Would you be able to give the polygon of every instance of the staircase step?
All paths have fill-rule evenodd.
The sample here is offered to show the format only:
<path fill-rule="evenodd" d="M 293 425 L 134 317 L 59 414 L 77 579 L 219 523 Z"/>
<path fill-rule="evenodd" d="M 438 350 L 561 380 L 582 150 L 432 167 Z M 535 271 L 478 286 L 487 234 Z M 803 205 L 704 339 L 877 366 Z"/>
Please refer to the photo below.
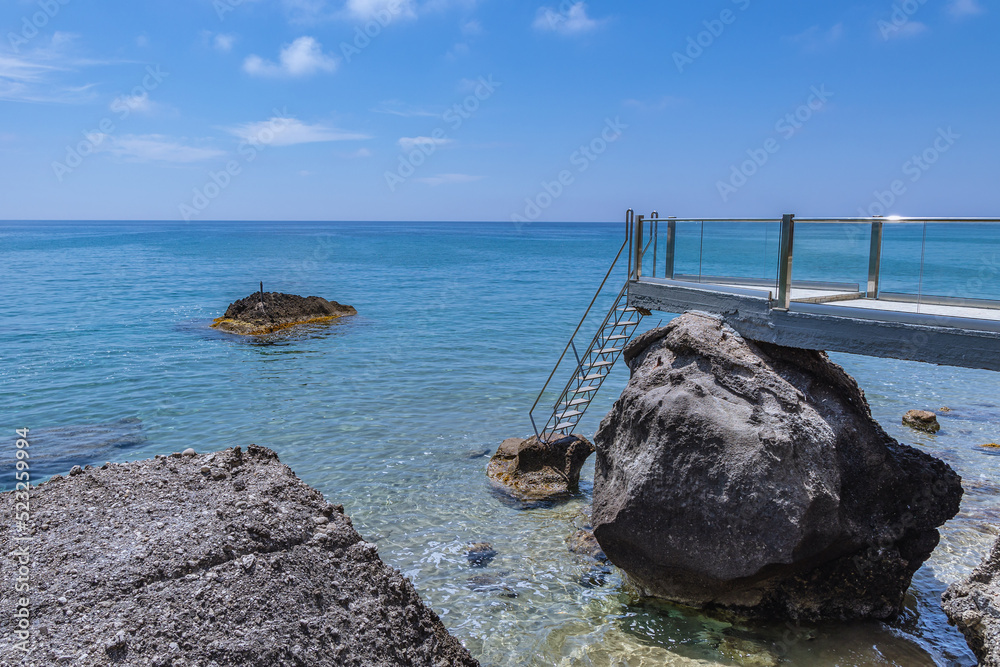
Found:
<path fill-rule="evenodd" d="M 619 322 L 609 326 L 613 327 L 612 328 L 628 326 L 636 326 L 640 323 L 637 321 L 628 321 L 626 322 Z"/>
<path fill-rule="evenodd" d="M 574 428 L 577 424 L 574 422 L 565 422 L 557 425 L 554 429 L 556 431 L 560 431 L 565 429 Z"/>
<path fill-rule="evenodd" d="M 560 405 L 567 408 L 574 407 L 578 405 L 583 405 L 591 403 L 591 399 L 582 398 L 580 399 L 576 399 L 566 402 L 560 403 Z"/>
<path fill-rule="evenodd" d="M 593 392 L 599 390 L 600 386 L 590 385 L 588 386 L 581 387 L 572 392 L 575 394 L 580 394 Z"/>
<path fill-rule="evenodd" d="M 614 362 L 608 361 L 600 361 L 589 365 L 590 370 L 591 369 L 605 367 L 609 367 L 614 365 Z"/>
<path fill-rule="evenodd" d="M 610 347 L 612 348 L 607 348 L 594 350 L 594 354 L 602 355 L 607 354 L 611 354 L 619 352 L 623 349 L 619 348 Z"/>
<path fill-rule="evenodd" d="M 633 307 L 621 307 L 616 309 L 618 310 L 616 311 L 623 312 L 638 312 L 638 309 Z"/>
<path fill-rule="evenodd" d="M 605 374 L 601 374 L 592 374 L 587 376 L 579 377 L 578 380 L 582 382 L 590 382 L 596 380 L 602 380 L 607 377 Z"/>
<path fill-rule="evenodd" d="M 626 340 L 631 336 L 625 335 L 613 335 L 615 336 L 610 336 L 605 339 L 605 342 L 609 342 L 619 340 Z"/>
<path fill-rule="evenodd" d="M 581 416 L 585 413 L 581 411 L 569 411 L 559 415 L 557 415 L 559 419 L 563 420 L 568 419 L 574 417 Z"/>

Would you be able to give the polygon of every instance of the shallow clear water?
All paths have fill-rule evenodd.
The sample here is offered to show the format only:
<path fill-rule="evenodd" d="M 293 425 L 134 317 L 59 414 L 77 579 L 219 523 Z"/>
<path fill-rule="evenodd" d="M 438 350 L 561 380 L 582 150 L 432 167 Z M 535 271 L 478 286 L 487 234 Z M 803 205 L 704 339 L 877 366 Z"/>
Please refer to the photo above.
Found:
<path fill-rule="evenodd" d="M 227 223 L 189 225 L 161 223 L 0 224 L 0 275 L 6 294 L 0 302 L 0 426 L 32 428 L 38 472 L 65 472 L 71 465 L 143 458 L 193 447 L 201 452 L 254 443 L 273 448 L 303 479 L 346 507 L 365 538 L 377 542 L 383 559 L 406 574 L 451 629 L 485 665 L 665 665 L 724 664 L 876 665 L 975 665 L 960 633 L 948 627 L 937 601 L 945 587 L 977 564 L 997 534 L 1000 458 L 976 446 L 1000 440 L 1000 374 L 835 354 L 866 391 L 876 416 L 892 435 L 942 457 L 967 479 L 962 514 L 944 527 L 942 545 L 916 577 L 906 615 L 892 625 L 733 627 L 678 608 L 645 606 L 632 597 L 617 571 L 603 572 L 568 552 L 565 539 L 587 520 L 593 472 L 587 472 L 578 499 L 525 512 L 490 493 L 484 473 L 488 457 L 503 438 L 530 433 L 526 412 L 622 241 L 622 225 L 385 224 Z M 266 290 L 319 295 L 358 307 L 359 316 L 260 341 L 220 334 L 207 327 L 229 303 L 254 291 L 262 279 Z M 906 409 L 951 407 L 937 436 L 920 436 L 898 425 Z M 580 428 L 591 436 L 628 378 L 619 367 Z M 500 555 L 486 568 L 470 569 L 465 545 L 482 540 L 492 543 Z"/>

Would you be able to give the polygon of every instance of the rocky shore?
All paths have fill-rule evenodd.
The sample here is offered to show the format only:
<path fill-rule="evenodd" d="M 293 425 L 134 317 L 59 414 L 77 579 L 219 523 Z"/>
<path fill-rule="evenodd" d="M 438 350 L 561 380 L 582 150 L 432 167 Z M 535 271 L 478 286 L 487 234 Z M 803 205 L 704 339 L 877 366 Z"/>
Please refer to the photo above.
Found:
<path fill-rule="evenodd" d="M 224 315 L 213 322 L 212 327 L 231 333 L 243 335 L 263 335 L 304 324 L 326 322 L 342 317 L 356 315 L 358 311 L 351 306 L 341 304 L 314 296 L 304 297 L 293 295 L 261 291 L 229 305 Z"/>
<path fill-rule="evenodd" d="M 942 606 L 951 623 L 962 632 L 982 667 L 1000 667 L 1000 540 L 998 540 L 985 560 L 964 580 L 951 585 L 942 597 Z"/>
<path fill-rule="evenodd" d="M 26 659 L 10 640 L 0 644 L 0 664 L 151 665 L 155 667 L 311 665 L 315 666 L 478 665 L 420 598 L 409 581 L 380 560 L 376 546 L 361 539 L 341 507 L 328 504 L 319 492 L 306 485 L 269 449 L 253 446 L 204 455 L 189 452 L 139 462 L 73 470 L 68 477 L 57 477 L 31 491 L 31 542 L 16 542 L 21 535 L 8 523 L 0 524 L 0 550 L 9 555 L 27 544 L 29 567 L 30 656 Z M 15 595 L 0 596 L 0 618 L 14 619 Z M 15 515 L 15 495 L 0 493 L 0 503 L 6 516 Z"/>

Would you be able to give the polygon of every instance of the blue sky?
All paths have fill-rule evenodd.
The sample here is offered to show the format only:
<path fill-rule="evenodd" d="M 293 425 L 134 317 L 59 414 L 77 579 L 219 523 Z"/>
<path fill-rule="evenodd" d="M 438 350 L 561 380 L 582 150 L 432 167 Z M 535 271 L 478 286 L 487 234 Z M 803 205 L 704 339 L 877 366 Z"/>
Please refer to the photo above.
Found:
<path fill-rule="evenodd" d="M 1000 102 L 1000 8 L 984 0 L 885 0 L 845 3 L 739 0 L 637 2 L 530 0 L 106 0 L 5 0 L 0 6 L 0 178 L 4 219 L 393 220 L 614 221 L 629 207 L 679 216 L 861 215 L 996 215 Z"/>

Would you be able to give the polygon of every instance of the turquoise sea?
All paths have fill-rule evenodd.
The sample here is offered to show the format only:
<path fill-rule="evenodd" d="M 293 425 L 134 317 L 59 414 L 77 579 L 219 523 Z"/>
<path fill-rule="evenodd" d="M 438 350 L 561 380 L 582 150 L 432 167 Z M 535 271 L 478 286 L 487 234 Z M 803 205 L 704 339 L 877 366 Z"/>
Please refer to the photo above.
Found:
<path fill-rule="evenodd" d="M 618 571 L 601 569 L 567 551 L 566 538 L 585 523 L 592 492 L 592 469 L 586 469 L 581 494 L 570 502 L 526 510 L 491 494 L 484 474 L 489 456 L 504 438 L 531 433 L 527 412 L 623 240 L 623 224 L 287 223 L 0 223 L 0 424 L 13 448 L 14 428 L 31 428 L 36 473 L 65 473 L 72 465 L 140 459 L 193 447 L 200 452 L 253 443 L 273 448 L 304 480 L 347 509 L 360 533 L 378 544 L 381 558 L 410 577 L 424 598 L 484 665 L 975 665 L 975 660 L 937 605 L 942 590 L 977 564 L 1000 531 L 1000 459 L 978 445 L 1000 441 L 1000 374 L 838 354 L 833 355 L 864 387 L 876 417 L 893 436 L 947 460 L 966 480 L 962 513 L 944 527 L 942 545 L 916 576 L 904 617 L 891 624 L 732 626 L 677 607 L 645 605 L 633 597 Z M 923 251 L 922 235 L 902 238 L 887 263 L 900 261 L 899 291 L 917 282 L 947 292 L 994 296 L 998 277 L 986 271 L 1000 246 L 976 229 L 954 229 L 935 247 L 919 277 L 908 262 Z M 238 338 L 208 328 L 230 302 L 254 292 L 261 280 L 266 290 L 321 296 L 356 306 L 359 316 L 261 339 Z M 832 247 L 820 232 L 803 232 L 801 268 L 807 277 L 825 277 L 833 267 L 864 271 L 854 255 L 819 261 L 807 253 Z M 901 415 L 911 408 L 937 409 L 950 406 L 939 435 L 918 435 L 900 426 Z M 620 366 L 579 429 L 590 437 L 628 379 Z M 741 245 L 746 275 L 767 271 L 776 238 L 768 234 Z M 466 557 L 467 543 L 489 541 L 499 554 L 487 568 L 473 569 Z M 703 249 L 697 270 L 713 273 L 720 258 Z M 13 487 L 10 461 L 0 461 L 4 487 Z M 945 269 L 956 261 L 969 269 L 959 277 Z M 866 238 L 857 237 L 855 245 L 866 253 Z M 697 272 L 689 255 L 682 270 Z"/>

